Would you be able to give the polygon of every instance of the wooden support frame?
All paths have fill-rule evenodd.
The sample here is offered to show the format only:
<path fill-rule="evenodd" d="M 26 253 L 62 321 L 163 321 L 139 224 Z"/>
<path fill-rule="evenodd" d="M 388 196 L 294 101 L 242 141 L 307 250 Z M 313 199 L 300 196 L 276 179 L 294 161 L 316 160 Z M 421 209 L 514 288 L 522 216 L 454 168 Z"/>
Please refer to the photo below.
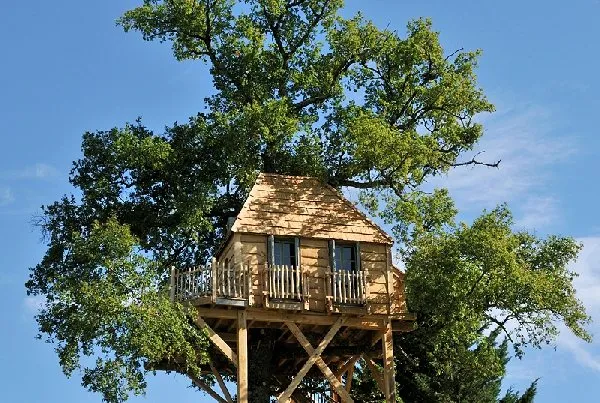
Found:
<path fill-rule="evenodd" d="M 229 403 L 234 403 L 232 398 L 224 382 L 222 377 L 214 365 L 212 360 L 209 355 L 208 360 L 208 362 L 211 370 L 217 381 L 225 398 L 225 400 Z"/>
<path fill-rule="evenodd" d="M 229 360 L 236 366 L 238 365 L 238 357 L 236 353 L 232 349 L 213 329 L 209 327 L 200 315 L 195 319 L 199 327 L 205 329 L 207 333 L 209 338 Z"/>
<path fill-rule="evenodd" d="M 396 390 L 394 369 L 393 348 L 393 341 L 392 324 L 390 320 L 386 320 L 386 326 L 382 336 L 383 367 L 384 371 L 384 392 L 387 402 L 396 402 Z"/>
<path fill-rule="evenodd" d="M 246 310 L 247 316 L 247 320 L 253 321 L 272 322 L 293 322 L 299 324 L 304 324 L 324 326 L 330 326 L 334 324 L 338 317 L 337 315 L 326 315 L 315 313 L 301 312 L 303 313 L 279 312 L 256 308 Z M 371 315 L 366 317 L 351 317 L 346 319 L 345 326 L 348 326 L 359 329 L 372 330 L 384 330 L 386 327 L 385 322 L 386 318 L 380 316 Z M 219 309 L 200 307 L 196 307 L 199 316 L 209 318 L 232 319 L 237 319 L 237 314 L 235 310 Z M 413 314 L 407 313 L 389 316 L 389 319 L 404 321 L 410 321 L 415 319 Z M 393 331 L 408 331 L 412 330 L 412 324 L 408 325 L 402 322 L 393 325 Z"/>
<path fill-rule="evenodd" d="M 344 323 L 344 318 L 340 316 L 315 349 L 294 322 L 286 322 L 286 324 L 292 333 L 293 333 L 309 355 L 309 358 L 289 385 L 284 392 L 282 392 L 278 398 L 278 403 L 286 403 L 290 401 L 290 398 L 297 387 L 313 365 L 316 364 L 331 384 L 336 393 L 342 398 L 344 403 L 353 403 L 353 400 L 342 384 L 336 376 L 325 363 L 321 357 L 322 353 Z"/>
<path fill-rule="evenodd" d="M 383 377 L 381 372 L 377 366 L 376 365 L 372 358 L 365 354 L 364 357 L 366 364 L 370 371 L 380 390 L 385 393 L 384 391 L 385 387 Z"/>
<path fill-rule="evenodd" d="M 197 386 L 208 394 L 218 402 L 221 403 L 230 403 L 230 402 L 224 399 L 219 395 L 208 385 L 204 382 L 198 378 L 194 377 L 191 376 L 192 382 Z"/>
<path fill-rule="evenodd" d="M 247 315 L 245 310 L 241 310 L 237 312 L 238 320 L 238 357 L 237 390 L 238 394 L 237 403 L 248 403 L 248 342 L 247 319 Z"/>

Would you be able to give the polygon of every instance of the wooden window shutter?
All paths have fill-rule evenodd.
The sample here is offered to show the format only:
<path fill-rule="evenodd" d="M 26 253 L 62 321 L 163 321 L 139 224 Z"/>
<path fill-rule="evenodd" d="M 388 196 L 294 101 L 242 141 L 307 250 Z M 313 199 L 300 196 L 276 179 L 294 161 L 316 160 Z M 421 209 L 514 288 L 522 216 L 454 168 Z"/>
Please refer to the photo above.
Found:
<path fill-rule="evenodd" d="M 330 269 L 332 272 L 336 270 L 335 264 L 336 259 L 335 258 L 335 240 L 329 240 L 329 261 Z"/>
<path fill-rule="evenodd" d="M 296 268 L 299 268 L 301 263 L 300 260 L 300 239 L 299 237 L 295 237 L 294 239 L 295 247 L 295 260 Z"/>
<path fill-rule="evenodd" d="M 267 262 L 269 266 L 275 265 L 274 264 L 274 259 L 275 253 L 274 248 L 275 250 L 274 242 L 274 238 L 273 234 L 268 236 L 267 249 Z"/>
<path fill-rule="evenodd" d="M 356 242 L 356 270 L 359 271 L 361 270 L 361 257 L 360 246 L 360 242 Z"/>

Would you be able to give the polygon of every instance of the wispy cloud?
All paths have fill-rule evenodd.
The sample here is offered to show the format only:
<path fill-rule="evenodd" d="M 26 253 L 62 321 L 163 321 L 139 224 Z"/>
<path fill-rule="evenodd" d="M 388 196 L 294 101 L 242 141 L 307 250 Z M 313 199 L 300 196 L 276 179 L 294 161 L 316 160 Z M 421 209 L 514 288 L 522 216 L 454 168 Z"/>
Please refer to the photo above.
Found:
<path fill-rule="evenodd" d="M 515 223 L 515 226 L 520 229 L 538 228 L 543 227 L 560 219 L 559 206 L 559 202 L 555 197 L 549 196 L 528 196 L 523 204 L 519 209 L 521 214 Z"/>
<path fill-rule="evenodd" d="M 57 176 L 58 170 L 54 166 L 44 163 L 36 163 L 36 164 L 25 167 L 21 169 L 10 170 L 5 172 L 0 175 L 2 178 L 11 180 L 28 179 L 44 179 L 52 177 Z"/>
<path fill-rule="evenodd" d="M 14 200 L 14 196 L 11 189 L 8 187 L 0 187 L 0 207 L 7 205 L 13 202 Z"/>
<path fill-rule="evenodd" d="M 597 336 L 600 334 L 600 237 L 578 239 L 583 243 L 584 247 L 577 261 L 572 265 L 571 269 L 579 274 L 574 283 L 577 290 L 577 295 L 587 309 L 589 314 L 597 320 L 590 327 L 590 331 Z M 558 348 L 563 348 L 572 353 L 577 362 L 584 366 L 600 372 L 600 349 L 594 344 L 591 345 L 582 341 L 575 336 L 567 329 L 563 327 L 560 335 L 557 341 Z"/>
<path fill-rule="evenodd" d="M 556 200 L 548 188 L 551 167 L 571 157 L 576 151 L 572 139 L 560 138 L 551 135 L 554 128 L 551 112 L 543 108 L 529 105 L 502 110 L 485 118 L 483 122 L 486 132 L 477 148 L 471 154 L 482 152 L 477 159 L 489 162 L 501 161 L 500 168 L 490 168 L 478 166 L 461 167 L 453 170 L 447 175 L 438 179 L 432 185 L 448 187 L 457 202 L 460 210 L 478 211 L 495 207 L 499 203 L 506 202 L 516 208 L 518 225 L 537 228 L 547 225 L 555 218 L 558 209 Z"/>

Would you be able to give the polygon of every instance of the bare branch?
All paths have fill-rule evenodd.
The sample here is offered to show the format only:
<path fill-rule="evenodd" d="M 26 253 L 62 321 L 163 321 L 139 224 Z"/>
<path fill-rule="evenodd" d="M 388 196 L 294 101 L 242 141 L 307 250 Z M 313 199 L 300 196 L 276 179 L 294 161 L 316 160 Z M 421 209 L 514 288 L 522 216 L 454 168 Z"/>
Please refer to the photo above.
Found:
<path fill-rule="evenodd" d="M 488 163 L 480 161 L 476 159 L 479 155 L 483 153 L 483 151 L 481 151 L 476 154 L 471 160 L 457 163 L 454 163 L 448 164 L 454 167 L 470 165 L 481 165 L 494 168 L 498 168 L 501 162 L 501 160 L 497 160 L 496 162 L 492 163 Z"/>

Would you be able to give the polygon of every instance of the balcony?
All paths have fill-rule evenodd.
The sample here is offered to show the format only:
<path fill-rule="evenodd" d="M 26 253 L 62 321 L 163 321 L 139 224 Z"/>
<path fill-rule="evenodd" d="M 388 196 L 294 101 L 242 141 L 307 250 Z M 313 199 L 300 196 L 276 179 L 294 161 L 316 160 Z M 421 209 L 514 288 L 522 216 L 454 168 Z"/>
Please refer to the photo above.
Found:
<path fill-rule="evenodd" d="M 262 296 L 262 305 L 269 308 L 292 309 L 308 309 L 306 302 L 310 299 L 323 299 L 323 306 L 330 305 L 356 307 L 364 306 L 367 301 L 367 278 L 364 271 L 355 271 L 341 270 L 333 272 L 329 270 L 323 275 L 309 275 L 300 267 L 281 265 L 252 266 L 248 265 L 226 265 L 221 262 L 213 261 L 211 264 L 183 270 L 171 269 L 171 300 L 192 303 L 196 305 L 212 304 L 238 306 L 254 306 L 258 298 Z"/>

